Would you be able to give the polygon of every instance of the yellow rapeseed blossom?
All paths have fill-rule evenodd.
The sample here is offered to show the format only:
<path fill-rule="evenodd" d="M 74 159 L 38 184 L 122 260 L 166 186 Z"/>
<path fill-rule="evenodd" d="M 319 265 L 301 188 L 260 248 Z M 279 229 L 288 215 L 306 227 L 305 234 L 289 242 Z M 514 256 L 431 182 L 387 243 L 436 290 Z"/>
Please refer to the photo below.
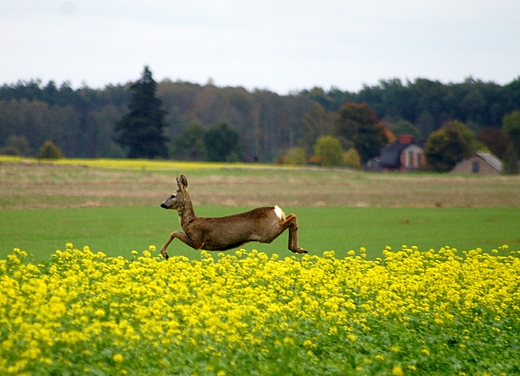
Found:
<path fill-rule="evenodd" d="M 200 262 L 179 255 L 163 261 L 153 245 L 141 252 L 132 252 L 129 259 L 92 252 L 87 246 L 80 250 L 67 242 L 65 249 L 56 251 L 50 261 L 37 264 L 27 261 L 27 252 L 17 249 L 0 263 L 0 374 L 240 374 L 252 369 L 262 374 L 291 373 L 309 374 L 382 373 L 400 375 L 409 370 L 424 373 L 457 373 L 464 369 L 471 373 L 514 373 L 519 370 L 515 362 L 520 324 L 520 259 L 514 250 L 507 256 L 484 253 L 480 248 L 464 252 L 446 246 L 437 251 L 404 246 L 398 252 L 386 247 L 380 260 L 366 260 L 364 247 L 339 260 L 334 251 L 323 252 L 323 256 L 307 255 L 283 258 L 245 250 L 216 254 L 201 252 Z"/>
<path fill-rule="evenodd" d="M 391 373 L 394 376 L 402 376 L 404 373 L 402 367 L 398 365 L 397 365 L 393 367 Z"/>

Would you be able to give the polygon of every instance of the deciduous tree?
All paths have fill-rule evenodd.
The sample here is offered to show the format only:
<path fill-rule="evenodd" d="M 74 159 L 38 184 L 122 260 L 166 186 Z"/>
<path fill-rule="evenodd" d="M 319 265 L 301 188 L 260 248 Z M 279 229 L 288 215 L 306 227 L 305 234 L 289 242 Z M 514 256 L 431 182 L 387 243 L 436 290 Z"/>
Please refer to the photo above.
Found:
<path fill-rule="evenodd" d="M 487 127 L 480 131 L 477 137 L 478 141 L 482 143 L 495 155 L 502 160 L 509 143 L 508 137 L 502 129 L 497 127 Z"/>
<path fill-rule="evenodd" d="M 334 130 L 334 122 L 333 115 L 329 114 L 319 103 L 314 103 L 311 111 L 305 115 L 302 121 L 303 138 L 302 142 L 307 153 L 311 154 L 314 146 L 319 138 L 333 134 Z"/>
<path fill-rule="evenodd" d="M 374 111 L 372 111 L 368 105 L 348 102 L 340 108 L 336 121 L 336 128 L 335 135 L 344 140 L 352 142 L 355 148 L 358 152 L 363 162 L 367 161 L 371 158 L 378 156 L 383 146 L 388 143 L 388 138 L 386 133 L 384 124 L 378 119 Z"/>
<path fill-rule="evenodd" d="M 223 122 L 206 131 L 204 135 L 204 142 L 208 160 L 222 162 L 226 161 L 231 162 L 242 160 L 242 155 L 239 143 L 239 135 L 237 131 L 228 124 Z"/>
<path fill-rule="evenodd" d="M 507 134 L 510 141 L 513 145 L 515 149 L 516 154 L 520 156 L 520 111 L 516 110 L 511 113 L 507 115 L 505 115 L 502 121 L 503 127 L 502 126 L 503 131 Z"/>
<path fill-rule="evenodd" d="M 511 175 L 520 173 L 519 172 L 519 158 L 517 153 L 516 152 L 515 148 L 511 142 L 504 153 L 503 166 L 503 172 L 506 174 L 511 174 Z"/>
<path fill-rule="evenodd" d="M 172 156 L 177 159 L 186 160 L 192 160 L 201 161 L 206 159 L 206 154 L 205 137 L 207 130 L 201 123 L 190 123 L 181 135 L 174 137 L 172 151 Z"/>
<path fill-rule="evenodd" d="M 7 139 L 3 148 L 0 149 L 0 154 L 12 155 L 25 156 L 29 156 L 31 153 L 31 151 L 28 140 L 23 136 L 10 135 Z"/>
<path fill-rule="evenodd" d="M 431 134 L 427 141 L 424 150 L 425 158 L 426 156 L 427 167 L 433 171 L 440 172 L 448 172 L 471 151 L 470 147 L 466 142 L 460 132 L 452 128 L 441 128 L 441 129 Z"/>

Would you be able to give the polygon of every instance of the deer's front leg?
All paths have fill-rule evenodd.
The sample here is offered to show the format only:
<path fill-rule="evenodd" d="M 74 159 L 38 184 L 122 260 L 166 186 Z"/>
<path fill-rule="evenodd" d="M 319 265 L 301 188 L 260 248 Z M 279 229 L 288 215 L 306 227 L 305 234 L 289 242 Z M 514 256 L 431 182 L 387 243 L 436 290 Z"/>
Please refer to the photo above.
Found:
<path fill-rule="evenodd" d="M 162 247 L 161 246 L 160 252 L 162 256 L 166 259 L 170 258 L 169 257 L 168 253 L 166 251 L 167 248 L 172 241 L 176 238 L 180 240 L 184 243 L 193 248 L 197 249 L 194 243 L 191 238 L 190 238 L 184 233 L 180 231 L 176 231 L 171 233 L 168 239 Z"/>

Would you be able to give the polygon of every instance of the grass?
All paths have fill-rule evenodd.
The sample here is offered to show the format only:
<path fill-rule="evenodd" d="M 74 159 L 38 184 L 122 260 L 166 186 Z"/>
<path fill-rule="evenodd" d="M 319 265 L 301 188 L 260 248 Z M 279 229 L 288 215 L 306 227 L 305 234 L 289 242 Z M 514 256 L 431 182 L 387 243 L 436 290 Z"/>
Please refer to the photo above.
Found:
<path fill-rule="evenodd" d="M 175 177 L 184 172 L 188 176 L 190 192 L 198 215 L 221 216 L 260 206 L 279 204 L 287 213 L 295 212 L 299 219 L 301 245 L 315 254 L 334 249 L 341 255 L 352 249 L 367 248 L 370 257 L 378 257 L 386 245 L 398 250 L 403 244 L 420 246 L 422 250 L 447 245 L 463 249 L 478 247 L 492 249 L 504 244 L 514 247 L 520 242 L 516 224 L 520 222 L 520 177 L 487 177 L 433 174 L 376 174 L 339 170 L 276 167 L 271 165 L 194 163 L 186 162 L 123 160 L 61 160 L 50 163 L 0 157 L 0 254 L 3 258 L 15 247 L 20 247 L 40 258 L 45 257 L 69 241 L 80 247 L 86 245 L 112 255 L 126 255 L 133 250 L 145 249 L 152 244 L 160 247 L 171 231 L 180 228 L 175 213 L 161 210 L 158 205 L 175 189 Z M 284 234 L 271 245 L 247 244 L 246 249 L 257 248 L 265 252 L 290 255 L 286 249 L 287 235 Z M 177 241 L 172 244 L 171 253 L 194 257 L 197 253 Z"/>
<path fill-rule="evenodd" d="M 341 170 L 282 168 L 253 164 L 251 169 L 243 167 L 249 165 L 221 165 L 199 163 L 147 162 L 145 169 L 127 167 L 127 161 L 113 161 L 95 160 L 96 164 L 107 163 L 107 168 L 65 164 L 12 163 L 0 160 L 0 209 L 54 208 L 110 206 L 154 206 L 175 189 L 175 177 L 182 173 L 187 175 L 192 198 L 196 206 L 244 206 L 251 207 L 277 204 L 281 206 L 306 207 L 484 207 L 498 206 L 520 207 L 520 177 L 500 176 L 485 177 L 438 174 L 376 174 Z"/>
<path fill-rule="evenodd" d="M 520 212 L 517 208 L 365 208 L 339 207 L 283 207 L 287 214 L 293 212 L 298 215 L 300 244 L 312 254 L 320 255 L 326 250 L 335 250 L 338 257 L 344 257 L 350 249 L 357 250 L 364 246 L 370 259 L 379 258 L 386 245 L 399 250 L 402 245 L 417 246 L 422 249 L 439 248 L 446 245 L 467 251 L 478 247 L 488 251 L 505 244 L 515 249 L 520 249 L 520 235 L 518 231 Z M 70 242 L 80 248 L 87 244 L 94 252 L 101 251 L 112 256 L 130 256 L 131 251 L 147 249 L 149 245 L 161 246 L 171 231 L 180 229 L 176 212 L 163 210 L 158 205 L 153 207 L 114 207 L 14 210 L 0 210 L 0 258 L 4 258 L 15 248 L 21 248 L 34 255 L 37 260 L 47 259 L 55 250 L 64 248 L 65 243 Z M 250 243 L 243 246 L 249 250 L 256 249 L 269 254 L 276 253 L 282 256 L 292 255 L 287 249 L 288 234 L 284 233 L 271 244 Z M 203 216 L 222 216 L 248 209 L 244 207 L 214 207 L 204 206 L 197 209 L 197 214 Z M 170 255 L 183 255 L 197 259 L 200 254 L 176 240 L 169 246 Z"/>

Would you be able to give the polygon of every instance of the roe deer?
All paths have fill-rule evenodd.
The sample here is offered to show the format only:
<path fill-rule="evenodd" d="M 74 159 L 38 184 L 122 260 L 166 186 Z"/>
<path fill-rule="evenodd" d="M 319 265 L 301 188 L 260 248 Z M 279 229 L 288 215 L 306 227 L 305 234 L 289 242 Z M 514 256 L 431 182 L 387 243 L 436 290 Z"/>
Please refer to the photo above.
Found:
<path fill-rule="evenodd" d="M 270 243 L 288 228 L 289 231 L 288 249 L 295 253 L 308 253 L 298 245 L 297 232 L 298 227 L 296 215 L 292 214 L 286 217 L 282 210 L 278 206 L 270 207 L 263 207 L 239 214 L 218 218 L 197 217 L 194 212 L 192 203 L 187 190 L 188 182 L 185 176 L 181 175 L 177 180 L 178 191 L 168 198 L 160 206 L 165 209 L 177 209 L 181 226 L 184 232 L 178 231 L 172 232 L 160 251 L 162 256 L 168 260 L 169 256 L 166 250 L 175 237 L 196 250 L 202 249 L 210 251 L 223 251 L 238 247 L 247 242 L 256 241 L 263 243 Z"/>

